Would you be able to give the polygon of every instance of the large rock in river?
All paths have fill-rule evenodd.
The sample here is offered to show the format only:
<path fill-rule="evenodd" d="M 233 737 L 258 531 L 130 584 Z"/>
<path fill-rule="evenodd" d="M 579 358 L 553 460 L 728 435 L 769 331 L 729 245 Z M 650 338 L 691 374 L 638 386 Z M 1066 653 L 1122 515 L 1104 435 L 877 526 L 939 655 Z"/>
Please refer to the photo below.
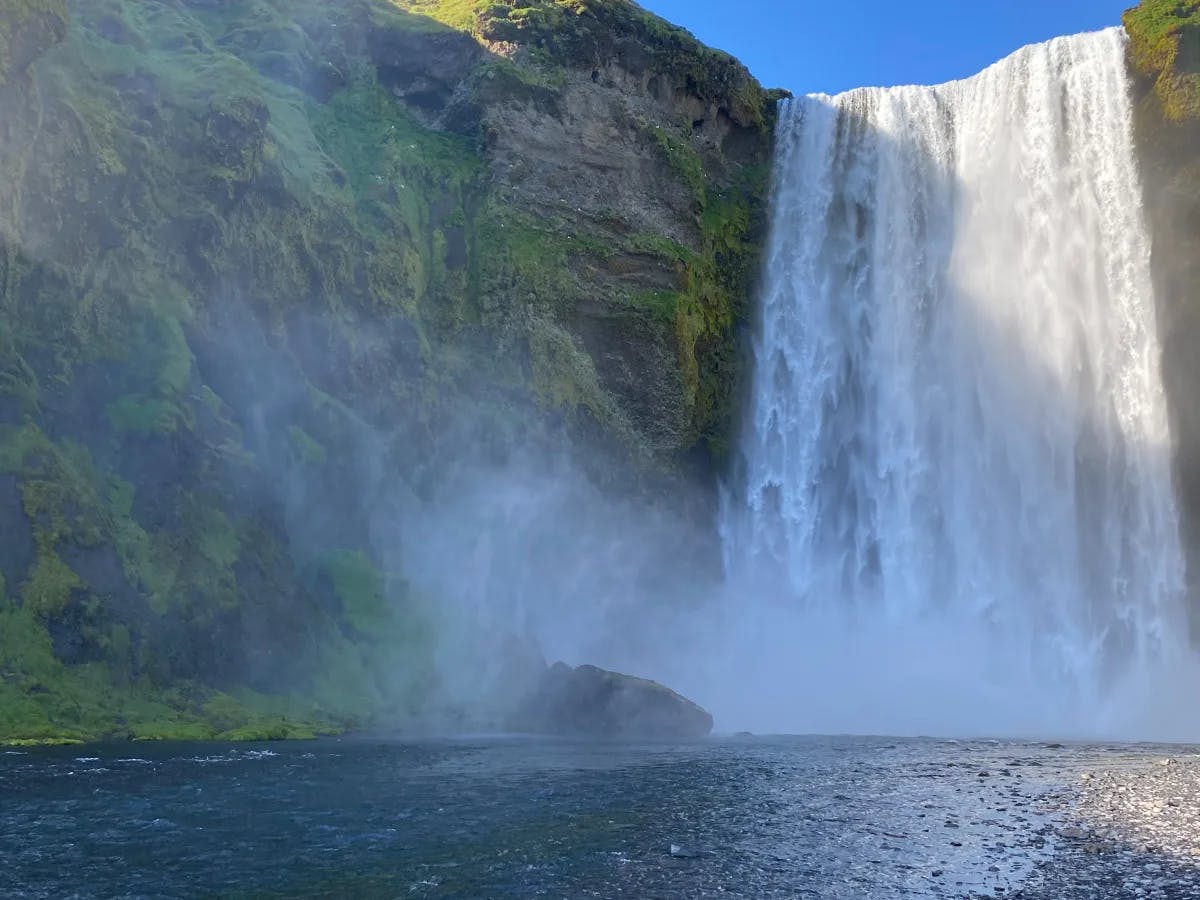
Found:
<path fill-rule="evenodd" d="M 539 733 L 609 737 L 692 738 L 707 736 L 714 725 L 711 714 L 690 700 L 656 682 L 585 665 L 573 669 L 560 661 L 545 671 L 536 687 L 520 706 L 511 723 L 514 730 Z"/>

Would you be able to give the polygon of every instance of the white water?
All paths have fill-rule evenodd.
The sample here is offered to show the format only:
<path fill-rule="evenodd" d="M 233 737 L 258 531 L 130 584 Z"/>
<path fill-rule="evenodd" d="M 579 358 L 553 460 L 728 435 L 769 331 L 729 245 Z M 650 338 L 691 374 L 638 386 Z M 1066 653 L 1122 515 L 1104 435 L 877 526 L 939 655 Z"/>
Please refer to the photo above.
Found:
<path fill-rule="evenodd" d="M 1179 713 L 1196 688 L 1185 640 L 1183 574 L 1145 224 L 1132 142 L 1123 32 L 1115 29 L 1028 47 L 973 78 L 936 87 L 873 89 L 789 101 L 781 112 L 772 231 L 755 353 L 752 407 L 742 439 L 744 470 L 722 505 L 728 580 L 738 595 L 725 638 L 724 699 L 715 701 L 721 726 L 828 731 L 1006 732 L 1199 737 Z"/>

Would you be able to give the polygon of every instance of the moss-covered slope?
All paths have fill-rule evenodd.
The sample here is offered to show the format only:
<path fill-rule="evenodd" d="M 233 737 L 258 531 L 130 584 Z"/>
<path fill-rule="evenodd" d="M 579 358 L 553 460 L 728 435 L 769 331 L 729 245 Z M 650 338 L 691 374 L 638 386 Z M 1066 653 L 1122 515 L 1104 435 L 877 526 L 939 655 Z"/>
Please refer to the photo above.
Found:
<path fill-rule="evenodd" d="M 1143 0 L 1142 4 L 1127 11 L 1124 16 L 1124 23 L 1131 40 L 1131 61 L 1137 72 L 1144 78 L 1153 82 L 1154 91 L 1163 114 L 1168 121 L 1179 122 L 1200 117 L 1200 2 L 1196 0 Z"/>
<path fill-rule="evenodd" d="M 0 0 L 0 740 L 141 736 L 284 736 L 420 715 L 437 690 L 429 610 L 439 601 L 414 593 L 372 527 L 397 481 L 416 493 L 467 431 L 510 448 L 532 427 L 604 450 L 587 458 L 596 475 L 643 490 L 679 483 L 681 471 L 709 471 L 728 434 L 736 371 L 735 337 L 757 262 L 772 103 L 740 65 L 624 1 L 572 0 L 496 3 L 360 0 L 78 0 L 66 11 L 57 0 Z"/>
<path fill-rule="evenodd" d="M 65 33 L 67 21 L 66 0 L 6 0 L 0 7 L 0 36 L 0 86 L 23 72 L 34 59 L 50 46 L 62 39 Z"/>

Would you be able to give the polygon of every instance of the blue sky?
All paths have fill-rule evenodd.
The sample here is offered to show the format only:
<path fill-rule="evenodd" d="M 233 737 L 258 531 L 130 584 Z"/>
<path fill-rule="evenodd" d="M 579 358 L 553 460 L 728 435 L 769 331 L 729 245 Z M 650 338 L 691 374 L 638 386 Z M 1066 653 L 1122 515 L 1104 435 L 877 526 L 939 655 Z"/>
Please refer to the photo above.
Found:
<path fill-rule="evenodd" d="M 971 75 L 1024 45 L 1056 36 L 1118 25 L 1122 10 L 1137 0 L 832 0 L 639 0 L 644 7 L 694 32 L 701 40 L 738 56 L 767 87 L 786 87 L 796 93 L 837 92 L 855 87 L 918 83 L 931 84 Z"/>

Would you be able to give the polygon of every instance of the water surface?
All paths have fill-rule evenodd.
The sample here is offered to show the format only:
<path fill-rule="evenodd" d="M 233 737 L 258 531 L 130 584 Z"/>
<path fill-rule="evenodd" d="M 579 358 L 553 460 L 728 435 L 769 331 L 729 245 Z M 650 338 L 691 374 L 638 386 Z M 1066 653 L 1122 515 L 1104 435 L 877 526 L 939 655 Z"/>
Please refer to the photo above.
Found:
<path fill-rule="evenodd" d="M 410 742 L 364 739 L 266 745 L 119 745 L 9 752 L 0 757 L 0 895 L 21 897 L 340 896 L 375 897 L 519 896 L 586 897 L 772 896 L 842 898 L 949 896 L 1012 890 L 1053 845 L 1050 826 L 1063 806 L 1056 794 L 1084 768 L 1145 760 L 1135 749 L 1009 743 L 879 739 L 729 737 L 688 744 L 603 744 L 512 737 Z"/>

